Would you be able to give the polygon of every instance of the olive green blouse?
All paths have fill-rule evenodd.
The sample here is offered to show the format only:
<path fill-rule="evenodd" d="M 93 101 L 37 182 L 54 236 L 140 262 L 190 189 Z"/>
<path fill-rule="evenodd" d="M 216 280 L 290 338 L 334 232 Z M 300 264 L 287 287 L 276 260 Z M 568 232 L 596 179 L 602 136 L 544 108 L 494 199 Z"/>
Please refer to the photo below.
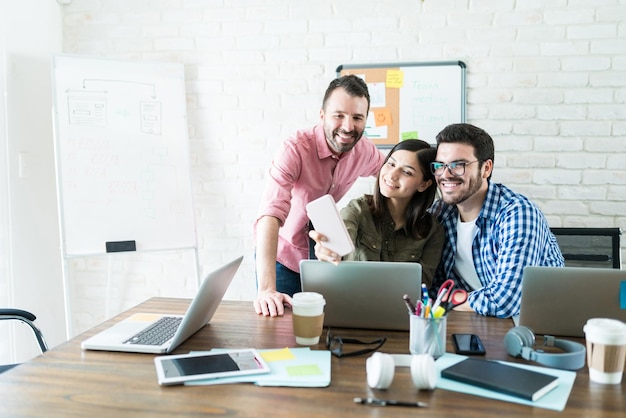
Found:
<path fill-rule="evenodd" d="M 348 231 L 355 245 L 355 250 L 343 258 L 344 260 L 363 261 L 418 262 L 422 265 L 422 281 L 430 288 L 434 274 L 440 260 L 444 243 L 445 235 L 443 227 L 428 212 L 425 216 L 431 217 L 433 226 L 425 239 L 416 239 L 403 228 L 396 231 L 394 222 L 389 214 L 382 222 L 375 222 L 365 195 L 349 202 L 347 206 L 340 211 Z"/>

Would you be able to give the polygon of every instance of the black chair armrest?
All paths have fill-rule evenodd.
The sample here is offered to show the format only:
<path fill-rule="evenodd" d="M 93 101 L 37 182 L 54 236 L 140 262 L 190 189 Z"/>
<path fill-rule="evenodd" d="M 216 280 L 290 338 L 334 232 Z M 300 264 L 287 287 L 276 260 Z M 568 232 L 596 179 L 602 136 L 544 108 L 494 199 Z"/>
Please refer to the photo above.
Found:
<path fill-rule="evenodd" d="M 43 334 L 39 329 L 34 323 L 36 316 L 30 312 L 25 310 L 10 308 L 0 308 L 0 320 L 17 320 L 22 322 L 26 324 L 30 327 L 36 338 L 42 353 L 47 351 L 48 347 L 45 341 Z"/>
<path fill-rule="evenodd" d="M 0 308 L 0 316 L 20 316 L 25 318 L 29 320 L 30 321 L 34 321 L 36 320 L 36 316 L 30 312 L 25 310 L 9 308 Z M 8 319 L 10 318 L 5 318 Z"/>

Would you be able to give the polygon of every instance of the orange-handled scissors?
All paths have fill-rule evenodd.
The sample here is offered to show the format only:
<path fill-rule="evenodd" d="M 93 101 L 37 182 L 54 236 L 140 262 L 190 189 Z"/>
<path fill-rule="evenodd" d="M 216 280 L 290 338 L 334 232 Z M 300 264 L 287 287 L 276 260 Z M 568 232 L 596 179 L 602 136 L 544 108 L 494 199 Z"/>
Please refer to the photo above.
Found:
<path fill-rule="evenodd" d="M 455 285 L 454 281 L 448 278 L 441 286 L 438 291 L 438 295 L 437 300 L 439 300 L 442 306 L 448 311 L 459 305 L 463 303 L 467 300 L 467 292 L 462 289 L 454 289 Z"/>

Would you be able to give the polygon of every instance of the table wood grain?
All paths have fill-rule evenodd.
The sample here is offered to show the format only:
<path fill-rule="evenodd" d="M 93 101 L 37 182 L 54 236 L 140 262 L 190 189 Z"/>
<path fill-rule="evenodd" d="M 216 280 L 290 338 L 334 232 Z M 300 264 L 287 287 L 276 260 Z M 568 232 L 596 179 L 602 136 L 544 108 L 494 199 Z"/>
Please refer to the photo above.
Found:
<path fill-rule="evenodd" d="M 624 417 L 626 409 L 626 382 L 619 385 L 602 385 L 590 382 L 586 368 L 579 371 L 564 413 L 437 389 L 430 391 L 418 391 L 412 385 L 409 368 L 396 368 L 394 381 L 389 390 L 373 390 L 366 385 L 365 357 L 332 358 L 332 383 L 326 388 L 258 387 L 252 384 L 236 384 L 209 386 L 183 386 L 161 387 L 157 383 L 153 361 L 154 355 L 80 350 L 81 341 L 110 325 L 136 312 L 183 313 L 189 304 L 187 299 L 154 298 L 82 334 L 36 358 L 0 375 L 0 417 L 138 417 L 257 416 L 278 417 L 379 416 L 383 415 L 444 417 L 537 416 Z M 256 315 L 250 302 L 223 301 L 210 324 L 205 327 L 176 349 L 174 354 L 214 348 L 242 348 L 253 347 L 259 349 L 297 347 L 292 330 L 290 311 L 283 317 L 270 318 Z M 484 342 L 488 359 L 527 362 L 508 357 L 502 342 L 504 336 L 513 324 L 511 320 L 485 317 L 471 313 L 451 312 L 447 324 L 447 352 L 453 352 L 450 335 L 454 333 L 477 333 Z M 367 339 L 384 336 L 388 339 L 381 352 L 397 354 L 408 353 L 408 332 L 365 330 L 334 329 L 332 334 Z M 428 408 L 366 406 L 353 403 L 353 397 L 366 397 L 427 402 Z M 312 349 L 326 349 L 321 343 Z"/>

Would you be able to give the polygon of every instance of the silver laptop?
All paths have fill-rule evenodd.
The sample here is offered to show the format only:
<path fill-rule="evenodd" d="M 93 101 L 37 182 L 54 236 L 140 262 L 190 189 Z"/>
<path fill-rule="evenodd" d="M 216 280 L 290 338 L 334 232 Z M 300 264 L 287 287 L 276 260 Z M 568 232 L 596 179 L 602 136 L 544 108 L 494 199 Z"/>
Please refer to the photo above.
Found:
<path fill-rule="evenodd" d="M 519 325 L 531 328 L 536 335 L 549 335 L 579 337 L 584 337 L 583 326 L 589 318 L 602 317 L 618 319 L 626 322 L 626 271 L 606 268 L 565 267 L 545 267 L 529 266 L 524 269 L 522 281 L 522 292 Z"/>
<path fill-rule="evenodd" d="M 324 326 L 392 330 L 409 330 L 409 319 L 407 307 L 403 300 L 403 295 L 407 294 L 415 301 L 419 297 L 422 278 L 422 267 L 419 263 L 399 262 L 341 261 L 339 265 L 317 260 L 301 260 L 300 269 L 302 290 L 321 293 L 326 300 L 324 320 Z"/>
<path fill-rule="evenodd" d="M 148 353 L 169 353 L 179 345 L 209 322 L 217 309 L 223 297 L 242 261 L 243 255 L 209 274 L 203 281 L 196 295 L 192 301 L 184 316 L 148 313 L 138 313 L 93 336 L 82 342 L 81 346 L 83 349 Z M 160 328 L 160 324 L 169 329 L 163 337 L 156 335 L 156 328 Z"/>

